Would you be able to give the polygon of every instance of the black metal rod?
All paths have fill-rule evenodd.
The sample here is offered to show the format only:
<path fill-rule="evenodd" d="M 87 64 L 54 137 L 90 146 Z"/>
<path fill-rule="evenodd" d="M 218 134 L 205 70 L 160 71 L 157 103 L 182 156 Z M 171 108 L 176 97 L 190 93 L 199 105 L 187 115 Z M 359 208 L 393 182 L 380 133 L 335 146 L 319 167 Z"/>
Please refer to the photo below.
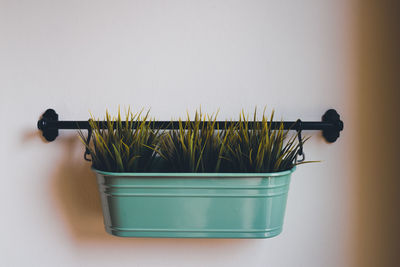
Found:
<path fill-rule="evenodd" d="M 66 129 L 64 130 L 73 129 L 88 129 L 90 126 L 88 121 L 46 121 L 46 127 L 50 129 Z M 302 122 L 301 130 L 323 130 L 328 129 L 335 126 L 331 123 L 327 122 L 320 122 L 314 121 L 312 122 Z M 177 129 L 179 126 L 179 121 L 155 121 L 150 124 L 152 128 L 171 129 Z M 297 130 L 297 121 L 284 121 L 283 124 L 284 129 L 290 129 Z M 223 128 L 226 124 L 229 125 L 237 122 L 233 121 L 218 121 L 214 124 L 216 128 Z M 273 129 L 280 127 L 281 122 L 275 121 L 269 123 L 270 127 Z M 108 124 L 104 121 L 100 121 L 99 124 L 100 128 L 106 128 Z M 249 122 L 249 127 L 253 126 L 254 122 Z M 123 121 L 121 125 L 125 125 L 125 121 Z M 184 124 L 187 122 L 183 121 L 181 122 Z M 203 122 L 206 124 L 209 122 Z M 136 123 L 139 124 L 140 122 Z"/>
<path fill-rule="evenodd" d="M 272 129 L 278 129 L 282 122 L 284 129 L 295 130 L 321 130 L 325 139 L 329 142 L 335 142 L 343 128 L 343 124 L 338 113 L 334 110 L 330 108 L 322 117 L 322 121 L 285 121 L 281 122 L 279 121 L 269 122 L 269 124 Z M 58 115 L 53 109 L 48 109 L 42 116 L 42 118 L 38 121 L 37 126 L 43 133 L 46 140 L 53 141 L 58 135 L 58 130 L 63 129 L 89 129 L 90 125 L 88 121 L 58 121 Z M 155 121 L 150 125 L 154 128 L 167 129 L 176 129 L 180 126 L 178 121 Z M 218 121 L 214 124 L 216 128 L 223 129 L 225 125 L 229 125 L 238 122 L 232 121 Z M 108 124 L 104 121 L 100 121 L 99 124 L 100 128 L 106 128 Z M 250 122 L 250 129 L 255 122 Z M 124 126 L 126 122 L 122 122 Z M 203 122 L 207 124 L 209 122 Z"/>

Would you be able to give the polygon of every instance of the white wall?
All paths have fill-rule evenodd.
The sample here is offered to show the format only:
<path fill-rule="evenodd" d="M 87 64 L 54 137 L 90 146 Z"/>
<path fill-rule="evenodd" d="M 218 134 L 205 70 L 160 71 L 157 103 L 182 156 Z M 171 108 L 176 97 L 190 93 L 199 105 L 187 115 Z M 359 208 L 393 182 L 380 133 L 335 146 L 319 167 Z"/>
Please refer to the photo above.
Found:
<path fill-rule="evenodd" d="M 351 1 L 308 0 L 296 1 L 225 1 L 221 0 L 207 1 L 45 1 L 3 1 L 0 5 L 0 117 L 2 124 L 0 161 L 2 166 L 0 251 L 2 266 L 288 266 L 326 267 L 351 266 L 351 234 L 354 217 L 351 207 L 354 171 L 351 161 L 355 154 L 353 144 L 355 131 L 351 126 L 355 118 L 352 108 L 355 97 L 353 55 L 354 7 Z M 345 130 L 336 144 L 326 144 L 319 132 L 309 132 L 313 137 L 304 149 L 308 159 L 323 162 L 299 167 L 292 180 L 283 234 L 275 238 L 263 240 L 148 239 L 122 239 L 105 234 L 94 174 L 89 171 L 90 165 L 82 160 L 83 148 L 74 131 L 62 131 L 55 142 L 45 143 L 36 128 L 37 119 L 48 108 L 54 108 L 64 120 L 87 120 L 90 111 L 97 116 L 103 116 L 106 108 L 115 111 L 119 105 L 130 105 L 135 109 L 151 107 L 153 115 L 159 119 L 175 118 L 200 106 L 204 111 L 213 112 L 220 108 L 220 119 L 235 117 L 242 108 L 251 112 L 254 106 L 276 108 L 277 119 L 296 120 L 318 120 L 328 108 L 336 108 L 345 120 Z"/>

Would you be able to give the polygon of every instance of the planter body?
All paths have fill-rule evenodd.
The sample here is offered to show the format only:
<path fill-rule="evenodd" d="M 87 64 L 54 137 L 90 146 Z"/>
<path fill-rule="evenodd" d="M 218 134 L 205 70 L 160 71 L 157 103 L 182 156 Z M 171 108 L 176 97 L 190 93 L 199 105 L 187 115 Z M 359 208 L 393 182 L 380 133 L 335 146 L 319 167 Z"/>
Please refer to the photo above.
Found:
<path fill-rule="evenodd" d="M 287 197 L 292 170 L 275 173 L 159 173 L 109 173 L 95 170 L 100 192 L 106 231 L 113 235 L 125 237 L 161 237 L 184 238 L 266 238 L 278 235 L 282 229 Z"/>

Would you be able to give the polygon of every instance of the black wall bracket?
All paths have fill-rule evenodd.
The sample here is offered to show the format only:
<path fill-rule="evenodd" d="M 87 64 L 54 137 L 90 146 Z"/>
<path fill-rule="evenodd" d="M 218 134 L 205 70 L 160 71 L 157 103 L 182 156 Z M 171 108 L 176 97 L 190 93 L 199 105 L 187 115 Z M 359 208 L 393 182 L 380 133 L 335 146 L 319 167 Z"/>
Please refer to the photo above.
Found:
<path fill-rule="evenodd" d="M 344 125 L 340 118 L 340 116 L 335 109 L 328 109 L 322 117 L 322 121 L 313 121 L 309 122 L 300 120 L 294 121 L 284 121 L 283 124 L 285 129 L 300 131 L 301 130 L 321 130 L 322 134 L 326 141 L 332 143 L 336 141 L 339 137 Z M 43 137 L 48 141 L 54 141 L 58 135 L 60 129 L 90 129 L 89 121 L 58 121 L 58 114 L 52 109 L 47 109 L 37 123 L 38 129 L 42 131 Z M 169 122 L 171 121 L 157 121 L 152 125 L 156 128 L 167 129 L 176 129 L 179 125 L 177 121 Z M 271 122 L 269 127 L 275 128 L 279 127 L 281 121 L 277 122 Z M 218 121 L 215 125 L 221 128 L 226 122 L 224 121 Z M 101 127 L 106 127 L 106 122 L 100 122 Z M 236 123 L 234 122 L 227 122 L 230 123 Z"/>
<path fill-rule="evenodd" d="M 338 139 L 340 135 L 340 131 L 342 131 L 344 127 L 343 123 L 340 119 L 340 115 L 333 109 L 329 109 L 322 117 L 322 122 L 326 122 L 331 124 L 333 126 L 323 129 L 322 130 L 322 134 L 325 139 L 329 142 L 334 142 Z"/>
<path fill-rule="evenodd" d="M 58 114 L 52 109 L 47 109 L 40 119 L 37 123 L 37 125 L 38 129 L 42 131 L 42 134 L 45 139 L 50 142 L 55 140 L 59 133 L 60 128 L 56 127 L 49 127 L 49 122 L 59 122 L 58 119 Z"/>

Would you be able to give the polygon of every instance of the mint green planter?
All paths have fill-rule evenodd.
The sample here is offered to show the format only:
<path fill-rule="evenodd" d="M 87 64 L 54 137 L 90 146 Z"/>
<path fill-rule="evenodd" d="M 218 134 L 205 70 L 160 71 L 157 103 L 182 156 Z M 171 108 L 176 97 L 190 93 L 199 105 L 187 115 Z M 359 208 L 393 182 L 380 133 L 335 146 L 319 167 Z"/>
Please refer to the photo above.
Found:
<path fill-rule="evenodd" d="M 160 237 L 183 238 L 268 238 L 278 235 L 282 230 L 290 178 L 293 170 L 275 173 L 128 173 L 112 173 L 95 170 L 100 191 L 106 231 L 112 235 L 126 237 Z"/>

